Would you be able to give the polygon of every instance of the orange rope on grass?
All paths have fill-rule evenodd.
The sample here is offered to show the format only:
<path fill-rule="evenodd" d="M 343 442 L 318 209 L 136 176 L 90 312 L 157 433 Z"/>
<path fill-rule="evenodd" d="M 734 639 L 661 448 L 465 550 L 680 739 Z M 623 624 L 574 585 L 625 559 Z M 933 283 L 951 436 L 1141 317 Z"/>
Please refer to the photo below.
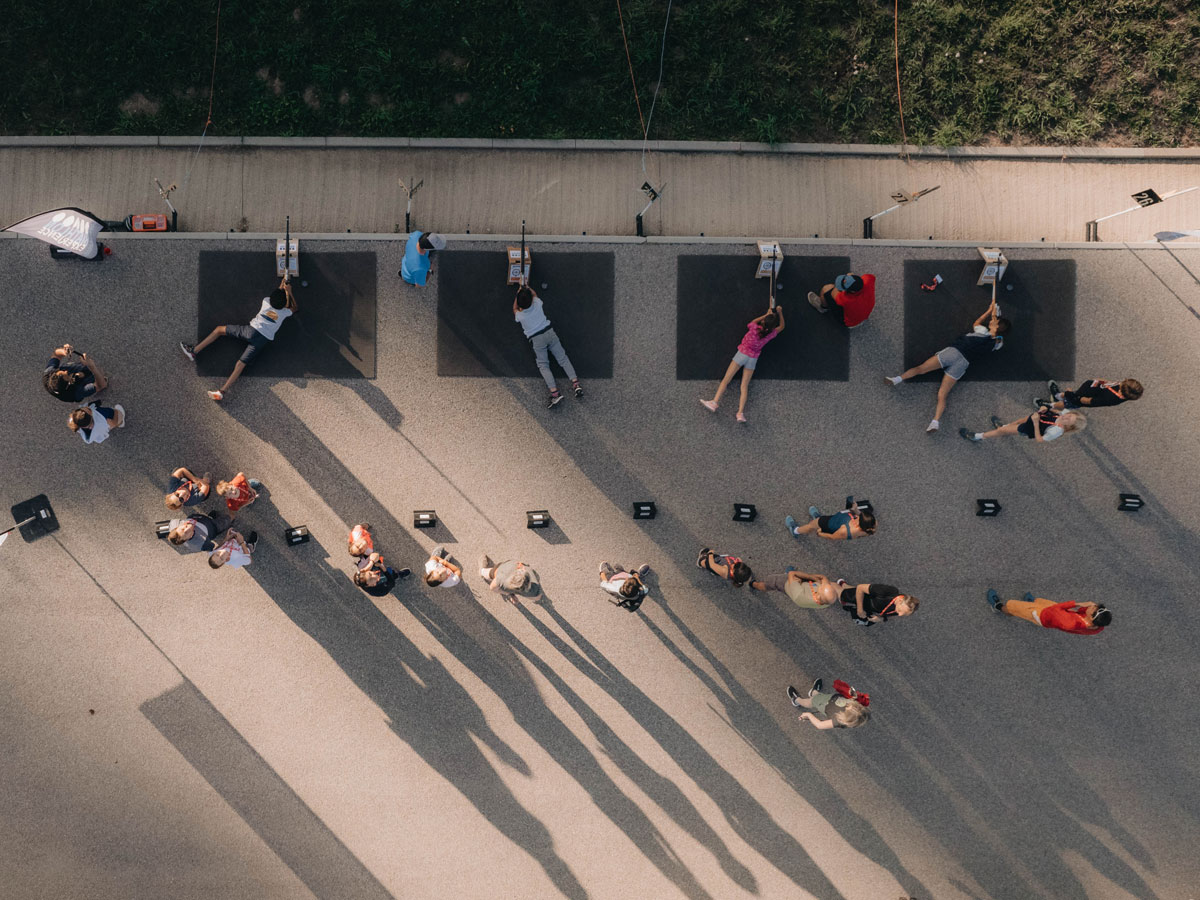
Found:
<path fill-rule="evenodd" d="M 640 105 L 640 99 L 638 93 L 624 26 L 620 0 L 616 0 L 621 28 L 622 36 L 633 87 L 635 94 L 635 103 L 636 103 L 644 139 L 648 136 L 647 129 Z"/>
<path fill-rule="evenodd" d="M 901 89 L 898 35 L 898 12 L 899 0 L 895 0 L 894 17 L 894 45 L 897 97 L 902 138 L 902 156 L 907 157 L 906 146 L 907 142 L 904 122 Z"/>

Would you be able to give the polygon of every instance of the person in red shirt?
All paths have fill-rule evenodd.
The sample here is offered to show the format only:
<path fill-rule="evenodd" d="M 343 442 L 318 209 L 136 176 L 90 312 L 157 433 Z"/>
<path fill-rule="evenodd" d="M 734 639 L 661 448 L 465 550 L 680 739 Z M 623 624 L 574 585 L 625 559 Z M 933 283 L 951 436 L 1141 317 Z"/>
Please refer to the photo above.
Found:
<path fill-rule="evenodd" d="M 1047 599 L 1037 598 L 1031 593 L 1026 593 L 1023 600 L 1003 601 L 995 590 L 989 590 L 987 595 L 989 604 L 996 611 L 1027 620 L 1046 628 L 1052 628 L 1071 633 L 1090 635 L 1100 634 L 1112 621 L 1112 613 L 1105 606 L 1092 602 L 1076 603 L 1072 601 L 1055 603 Z"/>
<path fill-rule="evenodd" d="M 226 499 L 226 504 L 231 514 L 237 513 L 240 509 L 253 503 L 258 497 L 258 492 L 263 489 L 262 483 L 254 479 L 247 479 L 244 473 L 239 472 L 231 481 L 219 481 L 216 487 L 217 494 Z"/>
<path fill-rule="evenodd" d="M 855 327 L 866 321 L 875 307 L 875 275 L 871 274 L 856 275 L 852 272 L 836 277 L 834 283 L 825 285 L 819 295 L 813 292 L 808 293 L 808 301 L 819 312 L 823 314 L 833 310 L 849 329 Z"/>

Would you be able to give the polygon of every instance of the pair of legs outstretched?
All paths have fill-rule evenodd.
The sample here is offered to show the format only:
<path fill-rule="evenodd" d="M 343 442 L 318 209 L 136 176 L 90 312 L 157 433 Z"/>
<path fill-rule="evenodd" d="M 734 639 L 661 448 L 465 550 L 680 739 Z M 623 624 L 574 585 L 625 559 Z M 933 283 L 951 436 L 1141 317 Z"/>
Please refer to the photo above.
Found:
<path fill-rule="evenodd" d="M 736 417 L 737 421 L 743 423 L 747 421 L 744 413 L 748 398 L 748 388 L 754 374 L 754 368 L 741 363 L 735 358 L 730 363 L 712 399 L 708 400 L 701 400 L 702 404 L 712 412 L 716 412 L 719 406 L 720 400 L 739 370 L 742 370 L 739 405 Z"/>
<path fill-rule="evenodd" d="M 940 420 L 946 408 L 949 394 L 959 379 L 947 373 L 942 378 L 938 391 L 935 412 L 933 418 L 927 427 L 927 432 L 936 432 L 940 426 Z M 925 374 L 944 368 L 937 353 L 919 365 L 909 369 L 898 376 L 892 377 L 887 377 L 888 382 L 895 385 L 919 375 Z"/>

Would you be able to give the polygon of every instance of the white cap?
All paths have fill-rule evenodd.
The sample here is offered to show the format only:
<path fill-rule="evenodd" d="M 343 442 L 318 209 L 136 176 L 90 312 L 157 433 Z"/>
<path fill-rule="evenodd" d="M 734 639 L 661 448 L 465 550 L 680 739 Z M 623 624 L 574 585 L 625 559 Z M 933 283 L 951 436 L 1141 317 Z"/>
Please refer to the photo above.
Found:
<path fill-rule="evenodd" d="M 425 235 L 428 239 L 434 250 L 443 250 L 446 245 L 446 241 L 444 237 L 437 233 L 429 233 Z"/>

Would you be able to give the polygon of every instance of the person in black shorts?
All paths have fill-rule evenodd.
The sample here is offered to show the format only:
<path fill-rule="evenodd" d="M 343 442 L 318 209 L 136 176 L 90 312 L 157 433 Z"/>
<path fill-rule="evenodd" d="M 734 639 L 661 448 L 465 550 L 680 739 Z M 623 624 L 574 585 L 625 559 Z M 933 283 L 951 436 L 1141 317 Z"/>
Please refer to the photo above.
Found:
<path fill-rule="evenodd" d="M 1085 408 L 1117 406 L 1125 402 L 1139 399 L 1145 390 L 1137 379 L 1128 378 L 1120 382 L 1105 381 L 1098 379 L 1086 380 L 1074 391 L 1061 391 L 1057 382 L 1053 380 L 1048 382 L 1050 399 L 1037 398 L 1034 404 L 1039 407 L 1045 406 L 1058 411 Z"/>
<path fill-rule="evenodd" d="M 106 376 L 89 356 L 76 350 L 68 343 L 54 351 L 43 372 L 43 385 L 51 395 L 64 402 L 80 403 L 104 390 L 108 384 Z"/>
<path fill-rule="evenodd" d="M 903 594 L 894 586 L 876 583 L 854 585 L 843 587 L 839 598 L 843 609 L 849 612 L 856 624 L 867 627 L 897 616 L 906 616 L 915 613 L 919 605 L 919 600 L 911 595 Z"/>
<path fill-rule="evenodd" d="M 1038 411 L 1026 418 L 1005 424 L 996 416 L 992 416 L 993 429 L 986 432 L 972 432 L 966 428 L 960 428 L 960 434 L 964 439 L 974 442 L 980 442 L 985 439 L 1018 434 L 1038 442 L 1049 442 L 1057 439 L 1067 433 L 1081 431 L 1087 427 L 1087 419 L 1081 412 L 1069 410 L 1060 411 L 1041 406 Z"/>
<path fill-rule="evenodd" d="M 918 375 L 932 372 L 939 368 L 945 371 L 939 388 L 934 416 L 927 427 L 926 432 L 936 432 L 940 426 L 940 419 L 944 413 L 949 393 L 957 382 L 966 372 L 970 363 L 986 357 L 989 353 L 1000 349 L 1003 345 L 1003 336 L 1012 328 L 1009 320 L 999 316 L 994 299 L 985 312 L 974 322 L 972 331 L 958 338 L 951 346 L 944 348 L 918 366 L 909 369 L 898 376 L 884 376 L 888 382 L 895 385 Z"/>
<path fill-rule="evenodd" d="M 297 308 L 291 286 L 286 276 L 268 298 L 264 298 L 258 314 L 246 325 L 232 325 L 218 326 L 208 336 L 195 346 L 180 341 L 179 347 L 187 358 L 194 361 L 196 356 L 221 336 L 228 335 L 246 342 L 247 347 L 224 384 L 219 390 L 206 392 L 213 401 L 221 401 L 248 365 L 266 345 L 273 340 L 282 322 L 293 314 Z"/>

